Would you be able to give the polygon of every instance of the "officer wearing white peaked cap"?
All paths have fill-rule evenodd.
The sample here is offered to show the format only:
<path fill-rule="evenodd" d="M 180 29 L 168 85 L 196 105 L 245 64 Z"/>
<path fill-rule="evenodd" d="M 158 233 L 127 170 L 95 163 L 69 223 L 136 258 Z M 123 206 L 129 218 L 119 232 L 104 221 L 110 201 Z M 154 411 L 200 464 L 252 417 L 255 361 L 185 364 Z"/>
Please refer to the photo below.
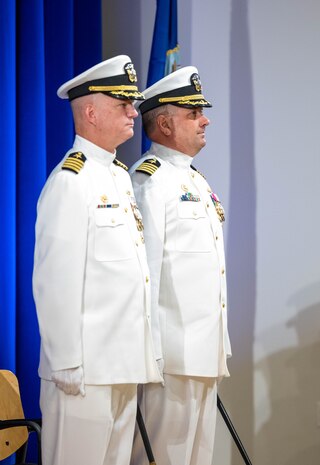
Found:
<path fill-rule="evenodd" d="M 212 104 L 204 97 L 198 70 L 190 65 L 168 75 L 144 91 L 145 100 L 135 103 L 142 115 L 144 129 L 152 143 L 150 149 L 130 170 L 137 201 L 144 220 L 146 246 L 152 286 L 152 327 L 157 359 L 162 359 L 165 385 L 144 385 L 141 390 L 141 406 L 155 457 L 159 465 L 212 465 L 217 404 L 217 382 L 229 374 L 226 361 L 231 354 L 227 325 L 226 277 L 222 226 L 224 219 L 224 213 L 221 203 L 203 176 L 193 166 L 193 159 L 206 144 L 205 131 L 210 121 L 202 110 Z M 145 464 L 143 449 L 138 434 L 134 442 L 132 465 Z"/>
<path fill-rule="evenodd" d="M 125 166 L 116 159 L 116 147 L 133 136 L 134 119 L 137 115 L 133 102 L 144 97 L 138 90 L 136 72 L 130 58 L 123 54 L 100 63 L 62 85 L 58 91 L 58 96 L 71 102 L 76 134 L 73 146 L 51 174 L 42 191 L 38 202 L 33 281 L 33 289 L 41 336 L 41 348 L 39 372 L 41 379 L 41 406 L 43 422 L 42 444 L 44 465 L 128 465 L 136 416 L 137 383 L 158 382 L 162 380 L 155 358 L 150 323 L 150 281 L 144 242 L 142 218 L 136 203 L 130 179 Z"/>

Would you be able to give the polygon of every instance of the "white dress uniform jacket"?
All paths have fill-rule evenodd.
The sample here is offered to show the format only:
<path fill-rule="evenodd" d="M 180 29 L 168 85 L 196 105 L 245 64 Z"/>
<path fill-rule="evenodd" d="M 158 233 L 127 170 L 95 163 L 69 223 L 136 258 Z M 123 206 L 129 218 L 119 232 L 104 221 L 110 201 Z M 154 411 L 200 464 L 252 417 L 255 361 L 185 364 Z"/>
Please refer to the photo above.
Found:
<path fill-rule="evenodd" d="M 226 359 L 231 353 L 227 324 L 227 303 L 225 262 L 222 225 L 217 214 L 212 197 L 212 191 L 204 177 L 191 167 L 192 158 L 186 155 L 153 143 L 148 153 L 131 168 L 134 191 L 144 222 L 144 230 L 152 287 L 152 316 L 154 337 L 157 358 L 164 357 L 164 372 L 168 374 L 211 377 L 229 376 Z M 145 161 L 150 158 L 154 160 L 153 174 L 149 175 L 135 170 Z"/>
<path fill-rule="evenodd" d="M 150 323 L 150 282 L 143 237 L 138 228 L 141 220 L 135 202 L 131 181 L 127 172 L 115 162 L 115 155 L 108 152 L 76 135 L 74 146 L 51 174 L 39 198 L 36 228 L 36 242 L 34 262 L 33 287 L 41 335 L 41 347 L 39 376 L 50 381 L 52 371 L 84 365 L 85 384 L 112 384 L 157 382 L 162 380 L 155 360 Z M 81 151 L 87 159 L 78 174 L 61 168 L 70 153 Z"/>

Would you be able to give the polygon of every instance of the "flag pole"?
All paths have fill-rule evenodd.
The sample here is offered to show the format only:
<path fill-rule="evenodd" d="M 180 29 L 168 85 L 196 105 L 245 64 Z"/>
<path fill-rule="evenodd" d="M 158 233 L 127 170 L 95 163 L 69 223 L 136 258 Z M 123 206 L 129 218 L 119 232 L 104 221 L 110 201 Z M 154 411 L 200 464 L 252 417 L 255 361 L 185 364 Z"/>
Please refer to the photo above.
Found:
<path fill-rule="evenodd" d="M 252 463 L 245 449 L 229 416 L 218 394 L 217 398 L 217 402 L 218 408 L 228 428 L 231 435 L 234 440 L 241 455 L 246 465 L 252 465 Z"/>
<path fill-rule="evenodd" d="M 139 428 L 141 436 L 146 452 L 148 459 L 150 465 L 156 465 L 155 459 L 154 458 L 153 453 L 144 422 L 139 405 L 138 403 L 137 408 L 137 413 L 136 418 Z"/>

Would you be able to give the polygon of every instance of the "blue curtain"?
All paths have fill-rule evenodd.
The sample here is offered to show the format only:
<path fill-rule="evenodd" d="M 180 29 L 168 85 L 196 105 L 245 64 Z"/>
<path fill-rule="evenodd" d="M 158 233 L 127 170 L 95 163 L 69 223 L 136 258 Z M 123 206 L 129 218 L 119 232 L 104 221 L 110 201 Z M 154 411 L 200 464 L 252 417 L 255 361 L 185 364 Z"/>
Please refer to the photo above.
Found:
<path fill-rule="evenodd" d="M 70 147 L 74 136 L 71 114 L 68 102 L 57 99 L 56 90 L 62 83 L 100 61 L 102 57 L 101 0 L 0 0 L 0 154 L 1 158 L 0 173 L 0 205 L 2 216 L 0 234 L 0 369 L 10 369 L 17 374 L 26 417 L 40 417 L 38 404 L 39 394 L 39 383 L 37 372 L 39 353 L 39 333 L 32 293 L 32 278 L 34 239 L 34 228 L 36 217 L 36 203 L 42 187 L 49 173 Z"/>

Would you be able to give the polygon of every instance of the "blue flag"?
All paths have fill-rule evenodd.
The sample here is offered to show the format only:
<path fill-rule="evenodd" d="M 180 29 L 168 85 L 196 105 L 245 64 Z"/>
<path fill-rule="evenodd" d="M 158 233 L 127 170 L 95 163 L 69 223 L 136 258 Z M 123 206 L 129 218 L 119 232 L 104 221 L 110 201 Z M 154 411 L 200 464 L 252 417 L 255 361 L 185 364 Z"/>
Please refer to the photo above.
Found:
<path fill-rule="evenodd" d="M 177 0 L 157 0 L 157 5 L 154 29 L 152 45 L 148 72 L 147 87 L 149 87 L 166 75 L 174 71 L 179 67 L 180 63 L 178 39 L 177 16 Z M 151 143 L 143 131 L 142 136 L 142 153 L 149 149 Z"/>

